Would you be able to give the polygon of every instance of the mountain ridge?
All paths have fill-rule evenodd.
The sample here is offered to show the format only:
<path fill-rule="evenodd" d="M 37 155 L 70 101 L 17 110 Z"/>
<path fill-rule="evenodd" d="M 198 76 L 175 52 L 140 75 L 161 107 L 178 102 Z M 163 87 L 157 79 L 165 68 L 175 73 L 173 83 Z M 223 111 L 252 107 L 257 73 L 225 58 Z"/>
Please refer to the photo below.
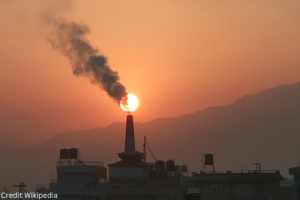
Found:
<path fill-rule="evenodd" d="M 231 104 L 217 107 L 210 107 L 193 113 L 171 118 L 158 118 L 145 123 L 135 123 L 136 150 L 142 151 L 143 138 L 145 134 L 152 151 L 158 160 L 174 159 L 177 164 L 186 164 L 190 166 L 190 171 L 201 171 L 202 153 L 214 153 L 216 171 L 222 171 L 240 169 L 254 169 L 253 162 L 260 162 L 263 169 L 280 169 L 282 174 L 286 176 L 289 168 L 299 162 L 300 120 L 300 82 L 290 85 L 283 85 L 262 91 L 254 95 L 246 95 Z M 107 164 L 120 160 L 116 154 L 124 151 L 125 127 L 125 123 L 114 123 L 108 126 L 60 134 L 35 146 L 21 149 L 5 150 L 0 150 L 1 159 L 0 166 L 4 166 L 0 177 L 1 185 L 15 183 L 22 181 L 29 185 L 41 183 L 47 183 L 51 173 L 55 174 L 55 163 L 58 158 L 60 148 L 79 147 L 84 160 L 102 160 Z M 153 162 L 153 158 L 148 154 L 148 160 Z"/>

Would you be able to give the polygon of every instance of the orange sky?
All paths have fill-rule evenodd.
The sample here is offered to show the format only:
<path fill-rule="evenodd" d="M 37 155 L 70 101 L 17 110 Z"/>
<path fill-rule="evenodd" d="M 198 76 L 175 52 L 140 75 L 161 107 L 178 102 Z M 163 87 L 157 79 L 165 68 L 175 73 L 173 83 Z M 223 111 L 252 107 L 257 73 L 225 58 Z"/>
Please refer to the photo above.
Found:
<path fill-rule="evenodd" d="M 87 38 L 94 47 L 98 47 L 103 54 L 108 57 L 111 68 L 119 73 L 122 82 L 126 87 L 128 92 L 136 94 L 140 101 L 140 106 L 134 113 L 135 121 L 146 122 L 159 117 L 174 117 L 194 112 L 207 107 L 230 104 L 243 95 L 256 93 L 264 89 L 282 84 L 290 84 L 299 81 L 300 69 L 300 25 L 300 0 L 263 1 L 259 0 L 246 1 L 228 0 L 224 1 L 172 0 L 162 1 L 158 0 L 144 1 L 133 0 L 121 1 L 99 0 L 81 1 L 18 1 L 2 0 L 0 4 L 0 23 L 1 27 L 0 42 L 0 95 L 0 134 L 4 139 L 0 144 L 3 148 L 18 144 L 31 144 L 62 132 L 109 125 L 114 122 L 124 122 L 126 114 L 108 97 L 104 91 L 91 84 L 87 78 L 74 76 L 69 62 L 62 54 L 52 48 L 46 39 L 47 30 L 41 22 L 40 15 L 46 7 L 52 6 L 57 16 L 88 25 L 91 31 Z M 20 139 L 15 140 L 17 134 Z"/>

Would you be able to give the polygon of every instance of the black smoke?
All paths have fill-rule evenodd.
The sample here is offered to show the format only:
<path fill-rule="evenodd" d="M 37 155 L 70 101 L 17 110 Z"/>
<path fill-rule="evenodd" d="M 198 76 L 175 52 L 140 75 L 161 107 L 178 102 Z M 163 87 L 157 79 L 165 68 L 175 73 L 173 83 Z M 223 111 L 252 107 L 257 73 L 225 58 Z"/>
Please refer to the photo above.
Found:
<path fill-rule="evenodd" d="M 73 69 L 73 74 L 79 76 L 86 76 L 90 78 L 91 83 L 97 85 L 105 90 L 109 96 L 113 98 L 118 104 L 127 93 L 125 87 L 120 83 L 120 79 L 118 73 L 112 70 L 108 64 L 105 56 L 99 54 L 97 48 L 92 47 L 86 38 L 86 34 L 90 33 L 89 32 L 89 28 L 87 26 L 78 24 L 75 22 L 69 22 L 63 19 L 59 19 L 52 17 L 49 15 L 44 15 L 43 17 L 45 22 L 50 28 L 50 34 L 48 34 L 48 40 L 52 45 L 53 48 L 60 51 L 65 56 L 69 59 Z"/>

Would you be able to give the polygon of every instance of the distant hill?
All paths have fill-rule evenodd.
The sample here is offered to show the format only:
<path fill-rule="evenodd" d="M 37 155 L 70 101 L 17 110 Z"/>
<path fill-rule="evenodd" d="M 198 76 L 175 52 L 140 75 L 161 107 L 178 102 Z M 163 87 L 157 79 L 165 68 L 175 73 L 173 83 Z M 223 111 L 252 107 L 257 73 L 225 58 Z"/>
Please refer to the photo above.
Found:
<path fill-rule="evenodd" d="M 300 160 L 300 82 L 292 85 L 284 85 L 262 91 L 257 94 L 245 96 L 230 105 L 218 107 L 212 107 L 190 114 L 175 118 L 160 118 L 147 123 L 135 123 L 135 133 L 137 150 L 142 151 L 143 138 L 145 134 L 149 144 L 156 158 L 164 160 L 172 159 L 179 164 L 188 164 L 190 171 L 200 171 L 203 153 L 213 153 L 215 158 L 215 168 L 222 171 L 231 170 L 250 169 L 254 169 L 254 162 L 260 162 L 263 169 L 280 169 L 283 176 L 288 176 L 288 167 L 294 167 Z M 104 161 L 106 165 L 119 159 L 116 154 L 124 150 L 125 123 L 115 123 L 110 126 L 61 134 L 36 146 L 24 149 L 0 150 L 1 159 L 0 186 L 8 186 L 23 181 L 29 185 L 29 189 L 34 189 L 36 184 L 42 183 L 46 185 L 55 173 L 55 165 L 58 158 L 60 148 L 80 147 L 83 160 L 97 160 Z M 148 160 L 153 161 L 149 153 Z"/>

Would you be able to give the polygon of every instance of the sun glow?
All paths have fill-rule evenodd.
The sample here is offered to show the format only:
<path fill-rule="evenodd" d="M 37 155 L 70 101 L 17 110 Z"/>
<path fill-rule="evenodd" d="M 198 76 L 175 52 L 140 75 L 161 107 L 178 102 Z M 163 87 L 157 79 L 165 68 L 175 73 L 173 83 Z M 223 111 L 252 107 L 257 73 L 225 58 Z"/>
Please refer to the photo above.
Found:
<path fill-rule="evenodd" d="M 128 111 L 131 112 L 137 109 L 139 102 L 137 97 L 133 94 L 129 94 L 126 96 L 124 96 L 120 102 L 120 106 L 124 111 Z"/>

